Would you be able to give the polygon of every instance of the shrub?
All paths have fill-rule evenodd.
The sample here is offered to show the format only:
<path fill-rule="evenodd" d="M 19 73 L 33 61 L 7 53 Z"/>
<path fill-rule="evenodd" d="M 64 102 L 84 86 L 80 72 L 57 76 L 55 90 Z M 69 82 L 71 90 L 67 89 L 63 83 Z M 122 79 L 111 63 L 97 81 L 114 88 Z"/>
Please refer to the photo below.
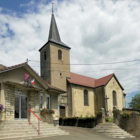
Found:
<path fill-rule="evenodd" d="M 93 115 L 90 117 L 87 116 L 85 117 L 80 116 L 79 118 L 74 116 L 75 117 L 63 117 L 65 118 L 60 117 L 59 119 L 59 123 L 60 125 L 69 126 L 75 126 L 82 127 L 93 128 L 96 124 L 96 119 L 97 118 L 93 117 Z"/>
<path fill-rule="evenodd" d="M 102 116 L 102 111 L 98 111 L 97 114 L 97 118 L 103 117 Z"/>
<path fill-rule="evenodd" d="M 40 110 L 40 114 L 54 114 L 56 112 L 54 110 L 45 108 Z"/>
<path fill-rule="evenodd" d="M 130 118 L 131 116 L 131 114 L 127 112 L 123 112 L 125 113 L 121 114 L 121 117 L 124 118 Z"/>
<path fill-rule="evenodd" d="M 119 110 L 117 109 L 113 109 L 112 113 L 114 114 L 118 114 L 119 112 Z"/>
<path fill-rule="evenodd" d="M 107 117 L 105 118 L 106 122 L 109 122 L 109 118 Z"/>
<path fill-rule="evenodd" d="M 111 118 L 110 117 L 109 122 L 113 122 L 113 118 Z"/>
<path fill-rule="evenodd" d="M 1 103 L 0 106 L 0 113 L 4 108 L 4 107 Z"/>

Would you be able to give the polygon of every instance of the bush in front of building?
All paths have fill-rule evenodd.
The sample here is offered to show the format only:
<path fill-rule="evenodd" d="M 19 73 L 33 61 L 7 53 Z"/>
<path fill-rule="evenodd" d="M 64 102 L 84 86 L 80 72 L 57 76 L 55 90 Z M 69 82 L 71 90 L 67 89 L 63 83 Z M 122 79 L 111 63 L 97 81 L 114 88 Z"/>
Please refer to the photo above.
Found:
<path fill-rule="evenodd" d="M 130 118 L 131 116 L 131 114 L 126 111 L 124 112 L 121 114 L 120 114 L 122 118 Z"/>
<path fill-rule="evenodd" d="M 0 112 L 3 111 L 4 107 L 1 103 L 0 106 Z"/>
<path fill-rule="evenodd" d="M 76 126 L 80 127 L 93 128 L 97 123 L 97 119 L 94 117 L 93 116 L 89 117 L 88 116 L 84 117 L 80 116 L 81 117 L 60 117 L 59 120 L 59 125 L 68 126 Z"/>
<path fill-rule="evenodd" d="M 40 110 L 40 114 L 54 114 L 56 112 L 52 109 L 49 109 L 45 108 Z"/>

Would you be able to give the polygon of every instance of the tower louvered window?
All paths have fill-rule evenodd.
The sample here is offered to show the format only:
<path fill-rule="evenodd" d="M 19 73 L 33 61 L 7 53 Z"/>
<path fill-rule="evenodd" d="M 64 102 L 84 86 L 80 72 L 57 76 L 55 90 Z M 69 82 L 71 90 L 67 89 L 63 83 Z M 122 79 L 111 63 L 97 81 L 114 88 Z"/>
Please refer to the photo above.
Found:
<path fill-rule="evenodd" d="M 112 95 L 113 93 L 113 106 L 117 106 L 117 100 L 116 91 L 113 91 Z"/>
<path fill-rule="evenodd" d="M 88 90 L 84 90 L 84 105 L 86 106 L 90 105 L 88 103 Z"/>
<path fill-rule="evenodd" d="M 62 60 L 62 51 L 60 50 L 58 50 L 58 59 L 61 60 Z"/>
<path fill-rule="evenodd" d="M 46 52 L 44 52 L 44 60 L 46 60 Z"/>

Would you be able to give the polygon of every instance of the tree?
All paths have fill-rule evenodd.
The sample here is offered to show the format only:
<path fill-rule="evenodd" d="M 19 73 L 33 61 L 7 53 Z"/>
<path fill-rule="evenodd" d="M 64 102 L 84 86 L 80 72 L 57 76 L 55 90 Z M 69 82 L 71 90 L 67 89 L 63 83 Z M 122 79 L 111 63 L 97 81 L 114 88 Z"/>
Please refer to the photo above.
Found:
<path fill-rule="evenodd" d="M 138 94 L 137 94 L 133 97 L 132 98 L 131 102 L 129 103 L 129 107 L 133 108 L 134 109 L 139 109 L 140 111 L 140 93 Z"/>

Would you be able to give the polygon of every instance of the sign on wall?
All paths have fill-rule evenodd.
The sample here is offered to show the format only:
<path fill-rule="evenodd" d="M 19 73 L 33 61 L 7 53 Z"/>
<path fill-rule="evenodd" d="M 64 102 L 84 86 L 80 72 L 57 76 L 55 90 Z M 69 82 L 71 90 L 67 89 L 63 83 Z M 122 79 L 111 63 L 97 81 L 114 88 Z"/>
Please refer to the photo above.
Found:
<path fill-rule="evenodd" d="M 24 73 L 24 79 L 28 84 L 29 80 L 30 75 L 28 73 Z"/>

